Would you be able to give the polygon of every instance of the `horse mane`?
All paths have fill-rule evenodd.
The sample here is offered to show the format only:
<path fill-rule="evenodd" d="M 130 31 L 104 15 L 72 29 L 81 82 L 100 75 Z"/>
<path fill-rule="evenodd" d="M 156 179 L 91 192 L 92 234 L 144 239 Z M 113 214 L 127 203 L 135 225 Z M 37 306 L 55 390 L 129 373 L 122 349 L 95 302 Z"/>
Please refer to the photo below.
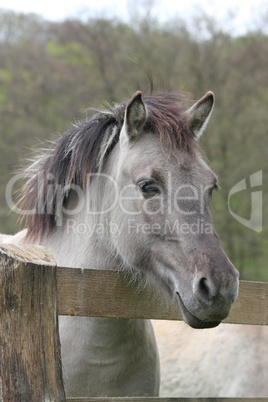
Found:
<path fill-rule="evenodd" d="M 100 172 L 107 157 L 118 142 L 121 129 L 123 124 L 125 109 L 129 101 L 125 101 L 106 110 L 98 111 L 91 119 L 75 125 L 61 136 L 37 156 L 29 167 L 23 171 L 26 182 L 21 192 L 17 205 L 22 211 L 34 211 L 26 214 L 22 212 L 19 218 L 19 224 L 24 224 L 27 228 L 27 238 L 36 238 L 50 232 L 55 227 L 63 205 L 66 205 L 73 185 L 79 186 L 83 191 L 87 188 L 90 174 Z M 142 97 L 147 111 L 147 120 L 143 130 L 152 132 L 159 136 L 164 147 L 169 154 L 175 149 L 183 149 L 191 154 L 195 154 L 197 147 L 193 132 L 189 128 L 183 113 L 186 99 L 180 92 L 170 93 L 153 94 Z"/>

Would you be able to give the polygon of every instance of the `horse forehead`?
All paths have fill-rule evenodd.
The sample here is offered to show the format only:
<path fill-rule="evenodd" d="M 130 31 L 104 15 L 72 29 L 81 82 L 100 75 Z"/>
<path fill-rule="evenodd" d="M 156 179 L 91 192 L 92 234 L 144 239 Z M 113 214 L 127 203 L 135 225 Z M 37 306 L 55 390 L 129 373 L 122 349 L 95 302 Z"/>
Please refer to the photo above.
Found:
<path fill-rule="evenodd" d="M 141 170 L 147 167 L 152 166 L 157 166 L 160 168 L 164 165 L 165 159 L 166 161 L 165 154 L 160 140 L 157 136 L 147 133 L 136 141 L 131 144 L 125 149 L 120 149 L 120 164 L 129 170 Z"/>
<path fill-rule="evenodd" d="M 209 182 L 214 181 L 215 176 L 213 172 L 199 154 L 192 155 L 184 150 L 176 149 L 171 152 L 167 149 L 165 149 L 159 138 L 152 134 L 148 133 L 131 146 L 124 155 L 123 163 L 131 175 L 137 175 L 141 173 L 145 175 L 164 179 L 165 176 L 174 177 L 174 179 L 182 178 L 195 178 Z"/>

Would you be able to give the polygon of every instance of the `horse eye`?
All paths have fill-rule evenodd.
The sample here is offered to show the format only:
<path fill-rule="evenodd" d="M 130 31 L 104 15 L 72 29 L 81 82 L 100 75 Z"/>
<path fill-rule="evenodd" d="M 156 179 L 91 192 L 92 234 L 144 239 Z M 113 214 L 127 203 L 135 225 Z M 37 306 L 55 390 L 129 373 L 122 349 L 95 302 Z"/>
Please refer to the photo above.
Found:
<path fill-rule="evenodd" d="M 209 193 L 211 196 L 214 190 L 219 190 L 220 188 L 216 182 L 214 185 L 209 188 Z"/>
<path fill-rule="evenodd" d="M 154 181 L 142 181 L 138 183 L 139 188 L 144 198 L 148 198 L 152 197 L 157 194 L 159 194 L 160 191 L 158 187 L 155 183 Z"/>

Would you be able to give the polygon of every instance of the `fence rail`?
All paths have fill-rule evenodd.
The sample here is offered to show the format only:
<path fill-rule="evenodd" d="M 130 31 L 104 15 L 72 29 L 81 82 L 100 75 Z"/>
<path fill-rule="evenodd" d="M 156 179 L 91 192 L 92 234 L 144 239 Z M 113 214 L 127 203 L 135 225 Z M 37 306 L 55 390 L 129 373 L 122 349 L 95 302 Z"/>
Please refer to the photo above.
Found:
<path fill-rule="evenodd" d="M 151 289 L 147 287 L 143 288 L 137 283 L 129 283 L 124 273 L 106 270 L 102 271 L 91 269 L 74 269 L 57 267 L 58 291 L 59 315 L 67 315 L 132 318 L 143 319 L 182 320 L 178 307 L 155 289 Z M 240 285 L 239 296 L 232 309 L 230 315 L 223 321 L 226 323 L 235 323 L 257 325 L 268 325 L 268 283 L 256 282 L 240 281 Z"/>
<path fill-rule="evenodd" d="M 137 281 L 130 282 L 124 273 L 106 270 L 102 271 L 91 269 L 78 269 L 58 267 L 53 259 L 42 247 L 27 245 L 14 245 L 2 244 L 0 250 L 0 401 L 23 401 L 27 402 L 56 401 L 80 402 L 101 401 L 143 402 L 148 401 L 166 402 L 171 401 L 204 402 L 205 398 L 65 398 L 63 385 L 58 328 L 58 314 L 65 315 L 151 319 L 181 320 L 177 306 L 154 289 L 143 286 Z M 241 281 L 239 296 L 225 322 L 245 324 L 268 325 L 268 283 Z M 225 401 L 236 402 L 246 400 L 242 398 L 210 398 L 209 401 Z M 247 402 L 265 400 L 265 398 L 246 398 Z"/>

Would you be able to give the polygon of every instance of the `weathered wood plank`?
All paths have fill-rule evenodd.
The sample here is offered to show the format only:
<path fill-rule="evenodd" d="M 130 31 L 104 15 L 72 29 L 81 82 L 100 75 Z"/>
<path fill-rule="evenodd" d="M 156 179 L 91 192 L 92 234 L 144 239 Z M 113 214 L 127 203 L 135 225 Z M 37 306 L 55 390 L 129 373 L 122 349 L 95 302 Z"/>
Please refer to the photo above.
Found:
<path fill-rule="evenodd" d="M 177 306 L 158 292 L 144 287 L 139 288 L 139 284 L 132 283 L 131 285 L 123 273 L 106 270 L 102 271 L 85 269 L 85 270 L 66 268 L 58 268 L 59 314 L 64 315 L 92 316 L 105 317 L 143 318 L 177 320 L 182 320 L 179 310 Z M 240 289 L 239 296 L 233 307 L 229 316 L 224 322 L 229 323 L 235 323 L 261 325 L 268 325 L 268 283 L 240 281 Z"/>
<path fill-rule="evenodd" d="M 160 295 L 148 289 L 136 282 L 130 282 L 123 273 L 106 270 L 91 270 L 87 269 L 83 270 L 78 269 L 58 268 L 58 286 L 59 308 L 59 314 L 66 315 L 91 316 L 104 317 L 141 318 L 164 319 L 168 317 L 173 317 L 170 319 L 181 319 L 179 311 L 176 307 L 171 305 Z"/>
<path fill-rule="evenodd" d="M 239 295 L 230 313 L 230 314 L 224 322 L 228 323 L 262 325 L 268 325 L 268 283 L 260 282 L 256 282 L 240 281 Z"/>
<path fill-rule="evenodd" d="M 36 401 L 66 401 L 63 386 L 58 329 L 57 304 L 57 285 L 56 264 L 52 257 L 42 248 L 37 246 L 2 244 L 0 248 L 0 400 L 5 402 L 10 401 L 19 401 L 23 402 Z"/>

